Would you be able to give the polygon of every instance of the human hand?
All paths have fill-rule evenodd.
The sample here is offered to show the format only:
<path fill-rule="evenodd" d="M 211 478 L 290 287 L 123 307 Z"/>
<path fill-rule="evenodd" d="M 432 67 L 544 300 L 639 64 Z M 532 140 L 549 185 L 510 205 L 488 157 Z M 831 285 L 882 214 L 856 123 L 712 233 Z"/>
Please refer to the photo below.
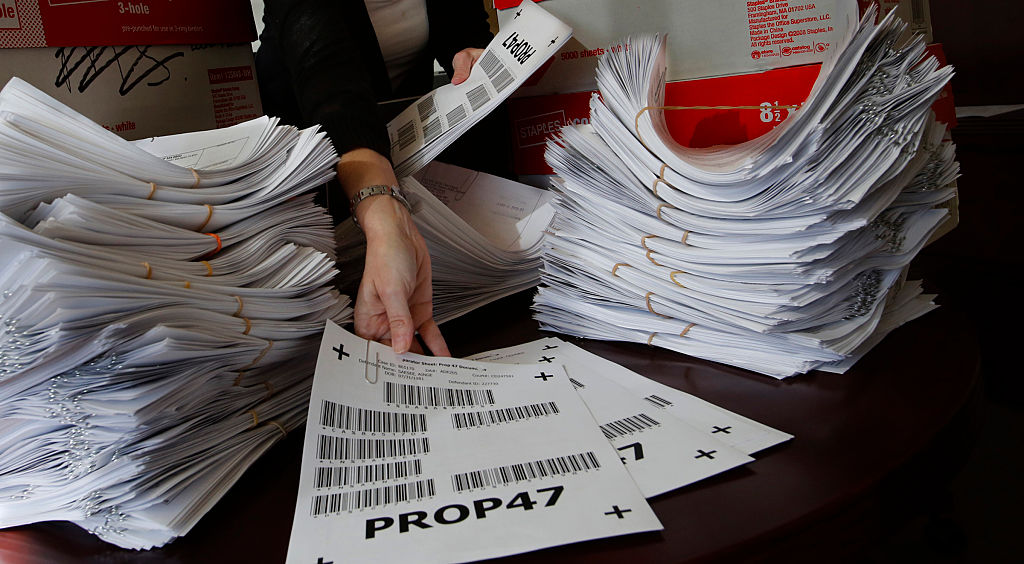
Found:
<path fill-rule="evenodd" d="M 453 74 L 451 82 L 453 85 L 457 85 L 465 81 L 469 76 L 474 64 L 479 58 L 483 54 L 484 50 L 479 48 L 467 48 L 457 52 L 453 58 Z"/>
<path fill-rule="evenodd" d="M 355 331 L 358 336 L 391 345 L 395 352 L 401 354 L 408 351 L 423 352 L 419 344 L 414 342 L 414 333 L 418 331 L 431 352 L 438 356 L 451 356 L 446 343 L 432 316 L 432 291 L 430 257 L 425 243 L 406 208 L 392 197 L 384 195 L 367 198 L 358 207 L 360 224 L 365 231 L 367 242 L 365 266 L 355 303 Z"/>

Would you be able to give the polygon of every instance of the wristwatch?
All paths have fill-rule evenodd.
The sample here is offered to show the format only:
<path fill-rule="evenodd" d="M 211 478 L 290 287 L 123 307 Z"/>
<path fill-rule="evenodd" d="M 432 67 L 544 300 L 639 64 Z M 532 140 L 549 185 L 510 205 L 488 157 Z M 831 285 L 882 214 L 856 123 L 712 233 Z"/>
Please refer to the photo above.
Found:
<path fill-rule="evenodd" d="M 412 206 L 404 196 L 397 185 L 389 185 L 379 184 L 365 187 L 349 200 L 350 208 L 352 218 L 356 225 L 360 226 L 356 217 L 355 210 L 358 204 L 363 200 L 369 197 L 377 195 L 388 195 L 398 200 L 411 214 L 412 210 Z"/>

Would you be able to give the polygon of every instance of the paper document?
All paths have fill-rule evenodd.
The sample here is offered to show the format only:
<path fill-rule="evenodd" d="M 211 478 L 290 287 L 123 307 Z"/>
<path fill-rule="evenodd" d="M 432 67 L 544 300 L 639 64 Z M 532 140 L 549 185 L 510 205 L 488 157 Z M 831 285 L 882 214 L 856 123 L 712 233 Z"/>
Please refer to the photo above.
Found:
<path fill-rule="evenodd" d="M 391 155 L 398 178 L 413 174 L 504 100 L 551 57 L 571 37 L 572 29 L 532 2 L 525 2 L 507 29 L 503 28 L 487 47 L 475 64 L 468 79 L 459 85 L 447 84 L 422 97 L 387 124 L 392 147 Z"/>
<path fill-rule="evenodd" d="M 298 497 L 287 562 L 453 562 L 504 556 L 578 541 L 663 528 L 561 368 L 545 364 L 507 365 L 394 353 L 391 348 L 359 338 L 328 322 L 319 354 L 306 431 Z"/>

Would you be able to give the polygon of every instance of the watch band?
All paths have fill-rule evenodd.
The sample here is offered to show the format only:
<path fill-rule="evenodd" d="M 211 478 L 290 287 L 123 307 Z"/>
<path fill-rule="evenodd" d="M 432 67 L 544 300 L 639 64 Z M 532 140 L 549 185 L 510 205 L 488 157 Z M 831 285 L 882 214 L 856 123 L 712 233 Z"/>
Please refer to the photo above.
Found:
<path fill-rule="evenodd" d="M 353 220 L 358 227 L 359 224 L 355 212 L 357 205 L 363 200 L 369 197 L 377 195 L 385 195 L 393 197 L 397 200 L 408 210 L 412 213 L 412 206 L 404 196 L 397 185 L 390 185 L 378 184 L 362 188 L 357 194 L 350 199 L 350 209 Z"/>

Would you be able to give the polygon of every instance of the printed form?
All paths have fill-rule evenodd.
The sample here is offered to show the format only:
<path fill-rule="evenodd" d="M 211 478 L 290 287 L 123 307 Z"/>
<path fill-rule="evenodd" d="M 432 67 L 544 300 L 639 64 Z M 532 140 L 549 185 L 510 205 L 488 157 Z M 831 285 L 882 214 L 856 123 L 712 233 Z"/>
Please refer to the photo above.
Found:
<path fill-rule="evenodd" d="M 397 561 L 434 562 L 468 561 L 508 555 L 580 541 L 663 528 L 560 366 L 543 364 L 493 364 L 467 360 L 394 354 L 390 347 L 363 340 L 328 322 L 318 359 L 306 429 L 298 499 L 287 559 L 288 563 Z"/>

